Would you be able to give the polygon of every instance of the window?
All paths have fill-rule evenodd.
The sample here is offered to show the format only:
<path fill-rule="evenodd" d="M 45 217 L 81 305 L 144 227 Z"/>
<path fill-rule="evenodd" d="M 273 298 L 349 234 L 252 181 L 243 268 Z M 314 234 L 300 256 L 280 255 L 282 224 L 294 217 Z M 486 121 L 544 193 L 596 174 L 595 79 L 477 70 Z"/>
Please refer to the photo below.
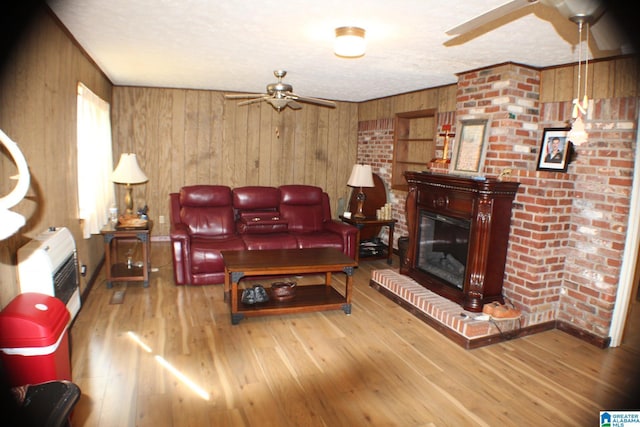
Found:
<path fill-rule="evenodd" d="M 83 222 L 83 236 L 86 240 L 93 234 L 98 234 L 108 219 L 108 209 L 115 204 L 115 196 L 114 185 L 110 178 L 113 168 L 110 114 L 110 108 L 109 104 L 96 95 L 83 84 L 78 82 L 77 93 L 77 127 L 78 201 L 79 217 Z"/>

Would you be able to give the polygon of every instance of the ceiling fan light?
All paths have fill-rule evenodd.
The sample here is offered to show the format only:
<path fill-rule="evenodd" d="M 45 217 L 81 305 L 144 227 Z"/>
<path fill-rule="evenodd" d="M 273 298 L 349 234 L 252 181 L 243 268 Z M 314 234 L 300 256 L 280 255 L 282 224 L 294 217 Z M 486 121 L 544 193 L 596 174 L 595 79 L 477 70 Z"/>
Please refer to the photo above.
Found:
<path fill-rule="evenodd" d="M 340 27 L 335 29 L 336 39 L 335 37 L 334 51 L 337 56 L 349 58 L 354 58 L 364 56 L 366 48 L 365 30 L 358 27 Z"/>
<path fill-rule="evenodd" d="M 266 100 L 275 108 L 275 109 L 279 111 L 283 108 L 286 107 L 289 101 L 287 98 L 270 98 Z"/>

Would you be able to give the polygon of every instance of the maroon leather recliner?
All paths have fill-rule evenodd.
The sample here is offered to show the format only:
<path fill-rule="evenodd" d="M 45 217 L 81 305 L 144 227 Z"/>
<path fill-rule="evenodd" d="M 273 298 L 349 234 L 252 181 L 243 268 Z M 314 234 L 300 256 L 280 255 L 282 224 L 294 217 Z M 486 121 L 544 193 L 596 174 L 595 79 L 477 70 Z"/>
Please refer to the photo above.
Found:
<path fill-rule="evenodd" d="M 172 249 L 174 269 L 174 277 L 176 285 L 200 285 L 224 282 L 224 264 L 220 250 L 242 250 L 246 249 L 244 242 L 236 232 L 234 212 L 231 200 L 231 189 L 225 186 L 203 185 L 182 187 L 179 193 L 172 193 L 170 197 L 171 209 L 170 239 L 172 243 Z"/>

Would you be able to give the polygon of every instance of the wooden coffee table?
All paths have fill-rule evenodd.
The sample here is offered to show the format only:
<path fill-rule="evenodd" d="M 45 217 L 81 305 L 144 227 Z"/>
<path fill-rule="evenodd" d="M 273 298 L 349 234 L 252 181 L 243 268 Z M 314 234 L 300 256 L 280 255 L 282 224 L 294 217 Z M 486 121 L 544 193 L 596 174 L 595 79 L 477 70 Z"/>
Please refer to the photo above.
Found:
<path fill-rule="evenodd" d="M 231 324 L 237 324 L 245 317 L 299 313 L 327 310 L 341 309 L 347 314 L 351 314 L 352 270 L 357 266 L 357 262 L 336 249 L 328 248 L 316 248 L 312 249 L 298 249 L 239 251 L 221 251 L 225 264 L 225 281 L 224 286 L 225 300 L 231 299 Z M 325 273 L 325 284 L 295 286 L 296 293 L 294 298 L 288 301 L 276 301 L 272 298 L 267 302 L 258 303 L 250 305 L 241 302 L 242 289 L 237 286 L 241 278 L 259 276 L 282 276 L 304 274 L 309 273 Z M 346 286 L 344 296 L 331 285 L 331 276 L 333 272 L 342 272 L 346 274 Z M 267 291 L 270 285 L 265 285 Z"/>

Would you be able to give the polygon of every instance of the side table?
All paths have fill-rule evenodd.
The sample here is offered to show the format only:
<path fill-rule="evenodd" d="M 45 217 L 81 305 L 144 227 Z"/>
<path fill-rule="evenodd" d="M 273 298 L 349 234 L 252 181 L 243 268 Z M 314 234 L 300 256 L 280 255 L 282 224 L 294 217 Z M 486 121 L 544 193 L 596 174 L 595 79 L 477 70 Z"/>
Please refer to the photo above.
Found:
<path fill-rule="evenodd" d="M 389 230 L 388 240 L 389 242 L 386 253 L 387 263 L 391 265 L 392 264 L 393 246 L 393 238 L 395 225 L 397 220 L 393 219 L 387 220 L 380 220 L 376 218 L 347 218 L 341 215 L 340 218 L 343 222 L 356 226 L 360 230 L 368 226 L 386 226 Z M 360 237 L 360 233 L 358 233 L 356 245 L 358 249 L 356 253 L 356 261 L 359 261 Z M 376 259 L 383 258 L 385 255 L 377 257 L 366 257 Z"/>
<path fill-rule="evenodd" d="M 107 281 L 107 287 L 112 288 L 113 282 L 122 281 L 142 281 L 144 287 L 148 287 L 151 267 L 150 258 L 150 234 L 152 222 L 148 221 L 147 226 L 143 227 L 121 228 L 109 223 L 100 231 L 104 238 L 105 252 L 105 262 Z M 124 262 L 118 260 L 118 241 L 139 241 L 142 245 L 142 265 L 132 264 L 125 259 Z"/>

